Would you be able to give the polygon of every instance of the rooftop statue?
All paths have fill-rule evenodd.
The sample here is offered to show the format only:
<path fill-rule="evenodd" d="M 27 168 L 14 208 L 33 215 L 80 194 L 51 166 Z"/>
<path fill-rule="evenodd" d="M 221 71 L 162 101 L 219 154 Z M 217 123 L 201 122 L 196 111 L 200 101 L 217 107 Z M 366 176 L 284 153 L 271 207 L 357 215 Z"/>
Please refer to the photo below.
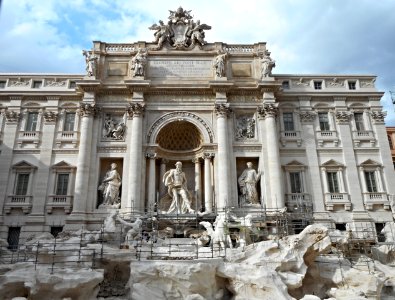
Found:
<path fill-rule="evenodd" d="M 96 75 L 96 66 L 98 58 L 97 56 L 90 52 L 85 50 L 82 51 L 84 52 L 82 52 L 85 57 L 86 65 L 86 70 L 87 76 L 91 77 L 95 77 Z"/>
<path fill-rule="evenodd" d="M 261 63 L 261 79 L 267 78 L 271 76 L 272 76 L 272 70 L 275 66 L 275 60 L 273 60 L 270 56 L 270 52 L 266 51 L 262 58 Z"/>
<path fill-rule="evenodd" d="M 199 19 L 195 23 L 190 13 L 191 10 L 187 11 L 180 7 L 175 11 L 168 10 L 170 13 L 169 20 L 166 25 L 162 20 L 159 20 L 159 25 L 156 23 L 149 27 L 150 30 L 155 30 L 154 36 L 156 40 L 152 41 L 158 45 L 150 50 L 160 50 L 166 41 L 170 47 L 183 50 L 188 49 L 193 49 L 196 44 L 200 47 L 206 44 L 204 30 L 208 30 L 212 27 L 206 24 L 201 24 Z"/>
<path fill-rule="evenodd" d="M 144 77 L 145 73 L 145 68 L 147 61 L 147 52 L 139 48 L 137 52 L 130 62 L 132 74 L 133 77 Z"/>

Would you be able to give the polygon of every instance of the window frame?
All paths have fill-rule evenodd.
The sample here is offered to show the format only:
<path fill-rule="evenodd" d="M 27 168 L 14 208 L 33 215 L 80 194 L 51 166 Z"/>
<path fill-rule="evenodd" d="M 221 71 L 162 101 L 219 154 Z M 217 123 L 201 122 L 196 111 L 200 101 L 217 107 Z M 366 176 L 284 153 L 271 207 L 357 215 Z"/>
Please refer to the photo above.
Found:
<path fill-rule="evenodd" d="M 329 116 L 328 112 L 318 112 L 318 117 L 319 127 L 321 131 L 331 131 L 331 128 L 329 120 Z M 326 118 L 326 122 L 322 122 L 321 120 L 321 116 L 325 116 Z M 324 126 L 323 125 L 323 124 L 327 125 L 327 128 Z M 322 128 L 324 127 L 325 127 L 326 128 Z"/>
<path fill-rule="evenodd" d="M 283 112 L 282 117 L 284 118 L 282 118 L 284 129 L 284 131 L 296 131 L 295 128 L 295 119 L 293 113 L 294 112 Z M 290 119 L 287 119 L 287 117 L 290 117 Z"/>
<path fill-rule="evenodd" d="M 33 111 L 28 111 L 27 113 L 26 122 L 24 127 L 24 131 L 30 132 L 34 132 L 38 130 L 37 129 L 39 121 L 39 112 Z M 33 119 L 30 117 L 35 116 L 35 120 L 33 117 Z"/>
<path fill-rule="evenodd" d="M 314 90 L 322 90 L 323 88 L 323 81 L 321 80 L 314 80 L 313 83 Z"/>

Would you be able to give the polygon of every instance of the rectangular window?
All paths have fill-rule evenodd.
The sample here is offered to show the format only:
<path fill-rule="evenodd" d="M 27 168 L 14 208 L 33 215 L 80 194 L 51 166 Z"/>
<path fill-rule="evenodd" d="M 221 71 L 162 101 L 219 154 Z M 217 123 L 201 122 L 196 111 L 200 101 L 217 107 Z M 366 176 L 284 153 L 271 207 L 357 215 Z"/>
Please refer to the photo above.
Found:
<path fill-rule="evenodd" d="M 294 131 L 294 124 L 293 117 L 293 113 L 283 113 L 284 130 L 287 131 Z"/>
<path fill-rule="evenodd" d="M 7 241 L 9 246 L 8 247 L 10 250 L 15 251 L 18 249 L 20 232 L 21 231 L 21 227 L 9 227 Z"/>
<path fill-rule="evenodd" d="M 0 81 L 0 88 L 3 89 L 6 87 L 6 81 Z"/>
<path fill-rule="evenodd" d="M 38 113 L 34 112 L 29 112 L 28 115 L 25 130 L 28 131 L 36 131 L 37 122 L 38 118 Z"/>
<path fill-rule="evenodd" d="M 17 176 L 16 184 L 15 189 L 15 195 L 27 195 L 28 185 L 29 181 L 29 177 L 30 173 L 18 173 Z"/>
<path fill-rule="evenodd" d="M 367 187 L 367 191 L 370 193 L 374 193 L 378 192 L 376 183 L 375 172 L 369 171 L 365 171 L 365 178 Z"/>
<path fill-rule="evenodd" d="M 329 192 L 332 193 L 339 193 L 339 188 L 337 172 L 327 172 L 327 176 Z"/>
<path fill-rule="evenodd" d="M 57 176 L 56 191 L 56 195 L 67 195 L 68 186 L 69 178 L 69 174 L 58 174 Z"/>
<path fill-rule="evenodd" d="M 42 84 L 42 81 L 33 81 L 33 88 L 41 88 Z"/>
<path fill-rule="evenodd" d="M 322 81 L 314 81 L 314 89 L 317 90 L 321 90 L 322 88 Z"/>
<path fill-rule="evenodd" d="M 76 87 L 76 82 L 74 81 L 70 81 L 69 86 L 70 89 L 75 89 Z"/>
<path fill-rule="evenodd" d="M 330 129 L 329 122 L 328 113 L 318 113 L 319 122 L 320 126 L 320 130 L 323 131 L 329 131 Z"/>
<path fill-rule="evenodd" d="M 290 87 L 289 85 L 289 81 L 283 81 L 282 84 L 282 88 L 285 89 L 289 89 Z"/>
<path fill-rule="evenodd" d="M 364 131 L 365 129 L 363 117 L 363 113 L 354 113 L 355 126 L 356 126 L 357 131 Z"/>
<path fill-rule="evenodd" d="M 290 172 L 289 175 L 290 175 L 290 179 L 291 193 L 301 193 L 303 192 L 302 187 L 302 182 L 301 173 L 299 172 Z"/>
<path fill-rule="evenodd" d="M 65 115 L 63 131 L 74 131 L 75 115 L 75 113 L 66 113 Z"/>
<path fill-rule="evenodd" d="M 349 80 L 348 85 L 349 90 L 356 90 L 356 82 L 354 81 L 350 81 Z"/>

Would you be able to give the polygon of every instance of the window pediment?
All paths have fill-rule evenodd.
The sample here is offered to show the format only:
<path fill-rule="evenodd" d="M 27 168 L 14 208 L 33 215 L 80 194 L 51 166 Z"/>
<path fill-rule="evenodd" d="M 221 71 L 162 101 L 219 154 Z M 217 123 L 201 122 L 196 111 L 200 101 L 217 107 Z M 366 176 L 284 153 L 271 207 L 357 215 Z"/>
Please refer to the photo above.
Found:
<path fill-rule="evenodd" d="M 17 163 L 12 166 L 12 169 L 20 171 L 22 170 L 29 171 L 29 172 L 33 170 L 37 169 L 37 167 L 24 160 L 22 161 Z"/>
<path fill-rule="evenodd" d="M 341 163 L 337 161 L 332 159 L 328 161 L 321 165 L 322 167 L 329 168 L 343 168 L 345 167 L 344 164 Z"/>

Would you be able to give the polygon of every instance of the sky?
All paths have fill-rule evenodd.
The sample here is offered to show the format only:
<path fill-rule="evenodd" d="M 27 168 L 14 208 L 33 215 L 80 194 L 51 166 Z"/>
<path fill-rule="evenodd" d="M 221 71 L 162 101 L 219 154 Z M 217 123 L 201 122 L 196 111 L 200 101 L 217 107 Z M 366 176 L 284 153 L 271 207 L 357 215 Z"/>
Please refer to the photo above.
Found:
<path fill-rule="evenodd" d="M 0 73 L 62 73 L 83 74 L 85 65 L 81 49 L 91 49 L 93 41 L 120 43 L 131 43 L 139 41 L 153 41 L 153 32 L 147 28 L 160 20 L 166 20 L 169 15 L 168 10 L 175 10 L 180 6 L 190 11 L 194 18 L 213 27 L 206 31 L 206 42 L 223 42 L 231 44 L 248 44 L 265 41 L 272 57 L 277 62 L 273 74 L 369 74 L 377 75 L 376 88 L 385 93 L 381 102 L 388 114 L 386 120 L 387 126 L 395 126 L 395 114 L 389 91 L 395 91 L 395 0 L 214 0 L 184 1 L 124 0 L 0 0 Z"/>

